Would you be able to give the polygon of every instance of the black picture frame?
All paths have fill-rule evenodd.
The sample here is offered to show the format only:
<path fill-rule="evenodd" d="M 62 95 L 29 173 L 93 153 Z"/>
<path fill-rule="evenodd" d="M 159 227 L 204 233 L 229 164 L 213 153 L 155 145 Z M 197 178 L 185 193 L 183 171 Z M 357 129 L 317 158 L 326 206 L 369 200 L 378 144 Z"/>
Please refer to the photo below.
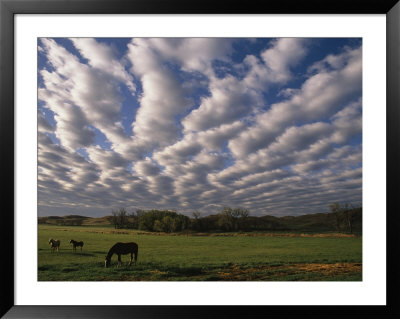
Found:
<path fill-rule="evenodd" d="M 375 318 L 392 318 L 399 316 L 399 272 L 394 261 L 398 254 L 399 234 L 397 230 L 398 216 L 397 184 L 399 179 L 398 166 L 400 162 L 398 138 L 400 134 L 400 67 L 399 62 L 400 52 L 400 3 L 396 0 L 283 0 L 232 2 L 213 0 L 194 1 L 174 0 L 25 0 L 0 0 L 1 41 L 0 56 L 1 61 L 0 82 L 0 143 L 1 182 L 4 187 L 2 191 L 1 232 L 1 242 L 9 245 L 1 245 L 1 305 L 0 314 L 6 318 L 199 318 L 210 317 L 226 318 L 234 316 L 246 317 L 250 315 L 279 316 L 294 315 L 298 317 L 330 316 L 345 318 L 368 316 Z M 10 245 L 14 240 L 14 176 L 15 172 L 14 139 L 14 14 L 44 14 L 126 14 L 130 13 L 141 14 L 325 14 L 385 14 L 387 23 L 386 35 L 387 43 L 387 94 L 386 117 L 387 149 L 386 158 L 387 196 L 386 200 L 387 236 L 387 306 L 193 306 L 34 306 L 14 304 L 14 246 Z"/>

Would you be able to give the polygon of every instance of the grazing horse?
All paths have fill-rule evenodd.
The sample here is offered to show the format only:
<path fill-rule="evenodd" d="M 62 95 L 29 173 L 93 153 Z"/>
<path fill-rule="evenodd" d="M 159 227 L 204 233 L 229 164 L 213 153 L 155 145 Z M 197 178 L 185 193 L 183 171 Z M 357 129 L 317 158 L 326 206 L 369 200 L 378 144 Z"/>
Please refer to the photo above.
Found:
<path fill-rule="evenodd" d="M 119 242 L 117 243 L 111 247 L 105 259 L 105 267 L 107 268 L 110 264 L 112 255 L 115 254 L 119 255 L 118 256 L 118 266 L 122 265 L 121 264 L 121 255 L 130 254 L 130 261 L 129 265 L 133 264 L 132 263 L 133 258 L 133 254 L 135 254 L 135 266 L 137 261 L 138 253 L 138 246 L 136 243 L 132 242 L 124 243 Z"/>
<path fill-rule="evenodd" d="M 70 241 L 70 245 L 72 242 L 73 246 L 73 251 L 76 251 L 76 247 L 80 247 L 81 248 L 81 252 L 84 244 L 84 242 L 83 241 L 79 241 L 79 242 L 72 239 Z"/>
<path fill-rule="evenodd" d="M 52 238 L 49 239 L 49 243 L 51 246 L 51 252 L 54 252 L 54 250 L 59 251 L 60 244 L 60 240 L 55 240 Z"/>

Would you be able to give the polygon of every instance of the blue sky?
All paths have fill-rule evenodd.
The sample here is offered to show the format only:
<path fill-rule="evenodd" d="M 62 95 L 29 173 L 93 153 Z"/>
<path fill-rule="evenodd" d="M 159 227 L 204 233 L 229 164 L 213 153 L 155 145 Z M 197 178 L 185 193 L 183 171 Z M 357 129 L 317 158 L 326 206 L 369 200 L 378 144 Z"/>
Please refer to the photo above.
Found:
<path fill-rule="evenodd" d="M 248 208 L 252 215 L 297 215 L 327 211 L 329 204 L 334 202 L 360 204 L 362 200 L 362 40 L 354 38 L 277 38 L 271 39 L 239 38 L 39 38 L 38 44 L 38 216 L 74 214 L 90 216 L 103 216 L 122 206 L 131 211 L 138 209 L 171 209 L 189 215 L 196 210 L 205 215 L 218 213 L 223 206 Z"/>

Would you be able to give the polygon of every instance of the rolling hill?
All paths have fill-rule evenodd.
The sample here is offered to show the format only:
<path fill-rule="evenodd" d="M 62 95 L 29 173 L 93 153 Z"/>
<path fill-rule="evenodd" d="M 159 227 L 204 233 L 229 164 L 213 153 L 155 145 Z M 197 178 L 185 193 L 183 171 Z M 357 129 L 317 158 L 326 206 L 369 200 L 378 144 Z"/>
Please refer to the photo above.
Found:
<path fill-rule="evenodd" d="M 348 221 L 343 213 L 340 216 L 333 213 L 316 213 L 297 216 L 289 216 L 277 217 L 268 215 L 259 217 L 251 216 L 247 217 L 247 225 L 251 225 L 247 230 L 258 231 L 288 231 L 319 232 L 348 231 Z M 64 216 L 56 216 L 38 217 L 38 223 L 43 224 L 65 226 L 113 226 L 112 221 L 112 216 L 106 216 L 97 218 L 78 215 L 68 215 Z M 361 209 L 356 209 L 352 216 L 352 220 L 353 232 L 358 233 L 362 233 L 362 213 Z M 217 225 L 218 215 L 209 215 L 199 219 L 206 223 Z M 340 220 L 338 229 L 338 220 Z"/>

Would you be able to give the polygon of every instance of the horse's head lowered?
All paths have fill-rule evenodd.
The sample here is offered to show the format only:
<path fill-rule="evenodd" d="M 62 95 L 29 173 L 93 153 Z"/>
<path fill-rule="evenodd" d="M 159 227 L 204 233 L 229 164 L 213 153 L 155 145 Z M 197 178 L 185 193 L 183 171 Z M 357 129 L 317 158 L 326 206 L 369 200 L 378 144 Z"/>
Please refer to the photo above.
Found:
<path fill-rule="evenodd" d="M 71 243 L 69 244 L 73 243 L 74 240 L 71 239 L 69 243 Z"/>
<path fill-rule="evenodd" d="M 110 264 L 110 258 L 107 257 L 109 256 L 106 256 L 105 261 L 105 268 L 107 268 Z"/>

